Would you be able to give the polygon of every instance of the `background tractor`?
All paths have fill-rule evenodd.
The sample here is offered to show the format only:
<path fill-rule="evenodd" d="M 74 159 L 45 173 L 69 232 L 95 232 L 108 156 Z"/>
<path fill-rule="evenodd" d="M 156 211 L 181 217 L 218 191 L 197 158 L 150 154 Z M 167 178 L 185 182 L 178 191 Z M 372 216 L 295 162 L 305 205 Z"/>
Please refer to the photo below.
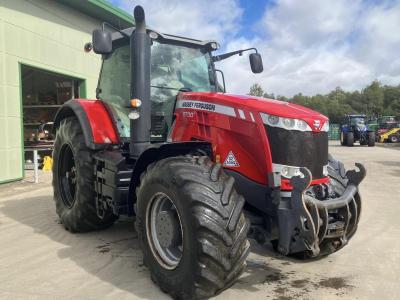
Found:
<path fill-rule="evenodd" d="M 397 124 L 396 117 L 394 116 L 384 116 L 377 118 L 373 118 L 368 121 L 368 128 L 372 131 L 373 131 L 377 132 L 379 129 L 384 128 L 394 128 Z"/>
<path fill-rule="evenodd" d="M 379 135 L 379 142 L 383 143 L 386 142 L 396 143 L 400 142 L 400 123 L 395 123 L 397 124 L 390 124 L 389 128 L 385 128 L 386 126 L 381 129 L 378 131 Z"/>
<path fill-rule="evenodd" d="M 68 102 L 58 111 L 54 123 L 56 133 L 53 170 L 53 185 L 56 210 L 65 228 L 73 233 L 107 228 L 121 215 L 135 216 L 135 225 L 145 264 L 149 268 L 153 281 L 173 297 L 183 299 L 210 297 L 232 285 L 245 268 L 249 249 L 248 234 L 260 242 L 271 241 L 277 251 L 285 255 L 296 255 L 308 258 L 327 255 L 345 246 L 356 231 L 361 211 L 361 199 L 357 188 L 365 175 L 365 168 L 357 163 L 358 171 L 345 171 L 343 165 L 328 155 L 328 119 L 321 114 L 294 104 L 254 97 L 226 94 L 224 83 L 217 81 L 215 63 L 228 57 L 248 51 L 252 71 L 259 74 L 263 69 L 261 57 L 254 48 L 213 55 L 219 44 L 213 41 L 202 41 L 160 33 L 146 27 L 143 7 L 137 6 L 134 11 L 135 27 L 111 33 L 104 28 L 94 30 L 92 44 L 85 46 L 101 56 L 103 61 L 95 100 L 75 99 Z"/>
<path fill-rule="evenodd" d="M 376 136 L 374 130 L 371 130 L 365 122 L 366 116 L 364 115 L 346 115 L 340 127 L 340 140 L 342 146 L 348 146 L 352 147 L 355 142 L 359 142 L 361 146 L 362 145 L 375 146 Z"/>
<path fill-rule="evenodd" d="M 379 119 L 381 120 L 380 125 L 377 131 L 377 140 L 380 142 L 385 142 L 390 141 L 388 142 L 396 143 L 400 141 L 400 122 L 398 122 L 394 116 L 386 116 Z"/>

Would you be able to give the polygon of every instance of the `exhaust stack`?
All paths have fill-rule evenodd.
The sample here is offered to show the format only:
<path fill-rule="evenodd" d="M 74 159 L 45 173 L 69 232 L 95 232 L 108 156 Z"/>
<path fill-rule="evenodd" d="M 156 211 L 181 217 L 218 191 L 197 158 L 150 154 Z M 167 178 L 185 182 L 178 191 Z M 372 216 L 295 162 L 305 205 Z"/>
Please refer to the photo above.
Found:
<path fill-rule="evenodd" d="M 130 120 L 130 143 L 129 147 L 131 157 L 135 159 L 139 157 L 142 152 L 147 148 L 150 141 L 151 117 L 150 88 L 150 66 L 151 44 L 151 40 L 146 31 L 146 25 L 144 9 L 139 5 L 134 8 L 135 30 L 130 39 L 131 59 L 131 99 L 139 99 L 142 103 L 138 110 L 140 115 L 139 118 Z"/>

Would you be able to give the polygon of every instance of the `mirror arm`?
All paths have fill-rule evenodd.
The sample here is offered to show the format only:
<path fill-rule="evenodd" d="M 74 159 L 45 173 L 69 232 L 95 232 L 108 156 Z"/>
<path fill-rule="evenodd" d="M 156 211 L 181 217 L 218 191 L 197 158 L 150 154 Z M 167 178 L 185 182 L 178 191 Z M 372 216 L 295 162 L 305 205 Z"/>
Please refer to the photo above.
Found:
<path fill-rule="evenodd" d="M 215 69 L 215 72 L 219 72 L 221 74 L 223 83 L 223 93 L 226 93 L 226 88 L 224 74 L 221 70 L 217 69 Z M 216 83 L 217 85 L 218 83 L 218 79 Z"/>
<path fill-rule="evenodd" d="M 107 26 L 113 29 L 118 32 L 123 36 L 126 38 L 130 38 L 130 36 L 114 26 L 106 22 L 103 22 L 102 24 L 102 28 L 103 32 L 105 30 L 105 26 Z"/>
<path fill-rule="evenodd" d="M 257 49 L 255 48 L 249 48 L 247 49 L 239 50 L 215 56 L 212 57 L 213 62 L 215 62 L 223 60 L 228 58 L 234 55 L 238 55 L 237 54 L 241 56 L 243 52 L 253 50 L 256 52 L 254 53 L 258 53 Z"/>

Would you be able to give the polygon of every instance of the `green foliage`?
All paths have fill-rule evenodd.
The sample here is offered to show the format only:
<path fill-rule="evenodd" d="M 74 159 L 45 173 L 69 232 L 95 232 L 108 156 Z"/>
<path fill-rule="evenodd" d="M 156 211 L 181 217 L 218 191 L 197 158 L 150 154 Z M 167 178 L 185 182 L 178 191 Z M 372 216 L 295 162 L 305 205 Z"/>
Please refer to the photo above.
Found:
<path fill-rule="evenodd" d="M 296 94 L 290 99 L 284 96 L 277 96 L 276 99 L 301 105 L 317 111 L 329 117 L 331 123 L 339 123 L 345 114 L 365 114 L 371 118 L 378 118 L 384 115 L 393 115 L 400 118 L 400 85 L 394 86 L 381 85 L 380 81 L 374 81 L 360 91 L 347 92 L 338 87 L 329 93 L 325 95 L 318 94 L 313 96 L 306 96 L 301 93 Z M 275 98 L 273 93 L 269 94 L 258 84 L 254 84 L 250 89 L 250 95 L 268 98 Z"/>
<path fill-rule="evenodd" d="M 264 91 L 262 87 L 257 83 L 253 84 L 250 88 L 249 95 L 255 96 L 258 97 L 263 97 L 264 93 Z"/>
<path fill-rule="evenodd" d="M 258 97 L 262 97 L 271 99 L 275 99 L 275 97 L 274 93 L 269 94 L 266 92 L 264 90 L 261 86 L 260 84 L 256 83 L 250 87 L 249 95 L 255 96 Z"/>

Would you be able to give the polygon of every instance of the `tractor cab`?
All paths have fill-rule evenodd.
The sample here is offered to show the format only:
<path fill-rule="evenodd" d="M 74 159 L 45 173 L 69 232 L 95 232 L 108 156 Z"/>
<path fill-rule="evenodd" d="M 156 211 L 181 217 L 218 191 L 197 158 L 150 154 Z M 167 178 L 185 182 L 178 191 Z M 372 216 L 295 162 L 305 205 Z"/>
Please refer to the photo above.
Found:
<path fill-rule="evenodd" d="M 216 81 L 214 67 L 211 54 L 212 47 L 216 47 L 216 42 L 197 43 L 193 41 L 171 38 L 152 32 L 153 37 L 151 47 L 150 70 L 151 130 L 150 138 L 152 142 L 159 141 L 165 141 L 172 124 L 174 105 L 177 94 L 181 91 L 216 91 Z M 107 104 L 110 109 L 120 137 L 127 140 L 130 136 L 130 122 L 129 115 L 132 109 L 130 101 L 131 81 L 131 73 L 130 64 L 131 56 L 129 39 L 117 32 L 113 35 L 112 46 L 112 52 L 103 56 L 102 67 L 97 89 L 97 98 Z M 126 35 L 131 35 L 132 30 L 125 30 Z"/>
<path fill-rule="evenodd" d="M 347 115 L 344 120 L 343 124 L 346 124 L 350 126 L 354 129 L 364 130 L 366 129 L 366 125 L 365 121 L 366 117 L 365 115 Z"/>
<path fill-rule="evenodd" d="M 250 61 L 253 72 L 258 74 L 262 69 L 261 57 L 254 48 L 237 51 L 217 56 L 212 53 L 220 47 L 216 41 L 203 41 L 165 34 L 146 28 L 146 33 L 149 37 L 150 49 L 150 97 L 151 123 L 150 142 L 165 142 L 173 124 L 175 101 L 179 92 L 225 92 L 225 82 L 218 83 L 215 62 L 252 49 L 257 53 L 250 54 Z M 96 94 L 98 99 L 108 106 L 121 139 L 129 141 L 130 133 L 130 118 L 135 118 L 130 101 L 131 97 L 131 86 L 132 76 L 135 76 L 135 70 L 132 70 L 131 61 L 132 53 L 130 45 L 135 28 L 131 28 L 111 34 L 103 28 L 101 33 L 93 41 L 93 48 L 96 53 L 102 54 L 102 66 Z M 108 43 L 108 49 L 104 50 L 104 45 Z"/>

